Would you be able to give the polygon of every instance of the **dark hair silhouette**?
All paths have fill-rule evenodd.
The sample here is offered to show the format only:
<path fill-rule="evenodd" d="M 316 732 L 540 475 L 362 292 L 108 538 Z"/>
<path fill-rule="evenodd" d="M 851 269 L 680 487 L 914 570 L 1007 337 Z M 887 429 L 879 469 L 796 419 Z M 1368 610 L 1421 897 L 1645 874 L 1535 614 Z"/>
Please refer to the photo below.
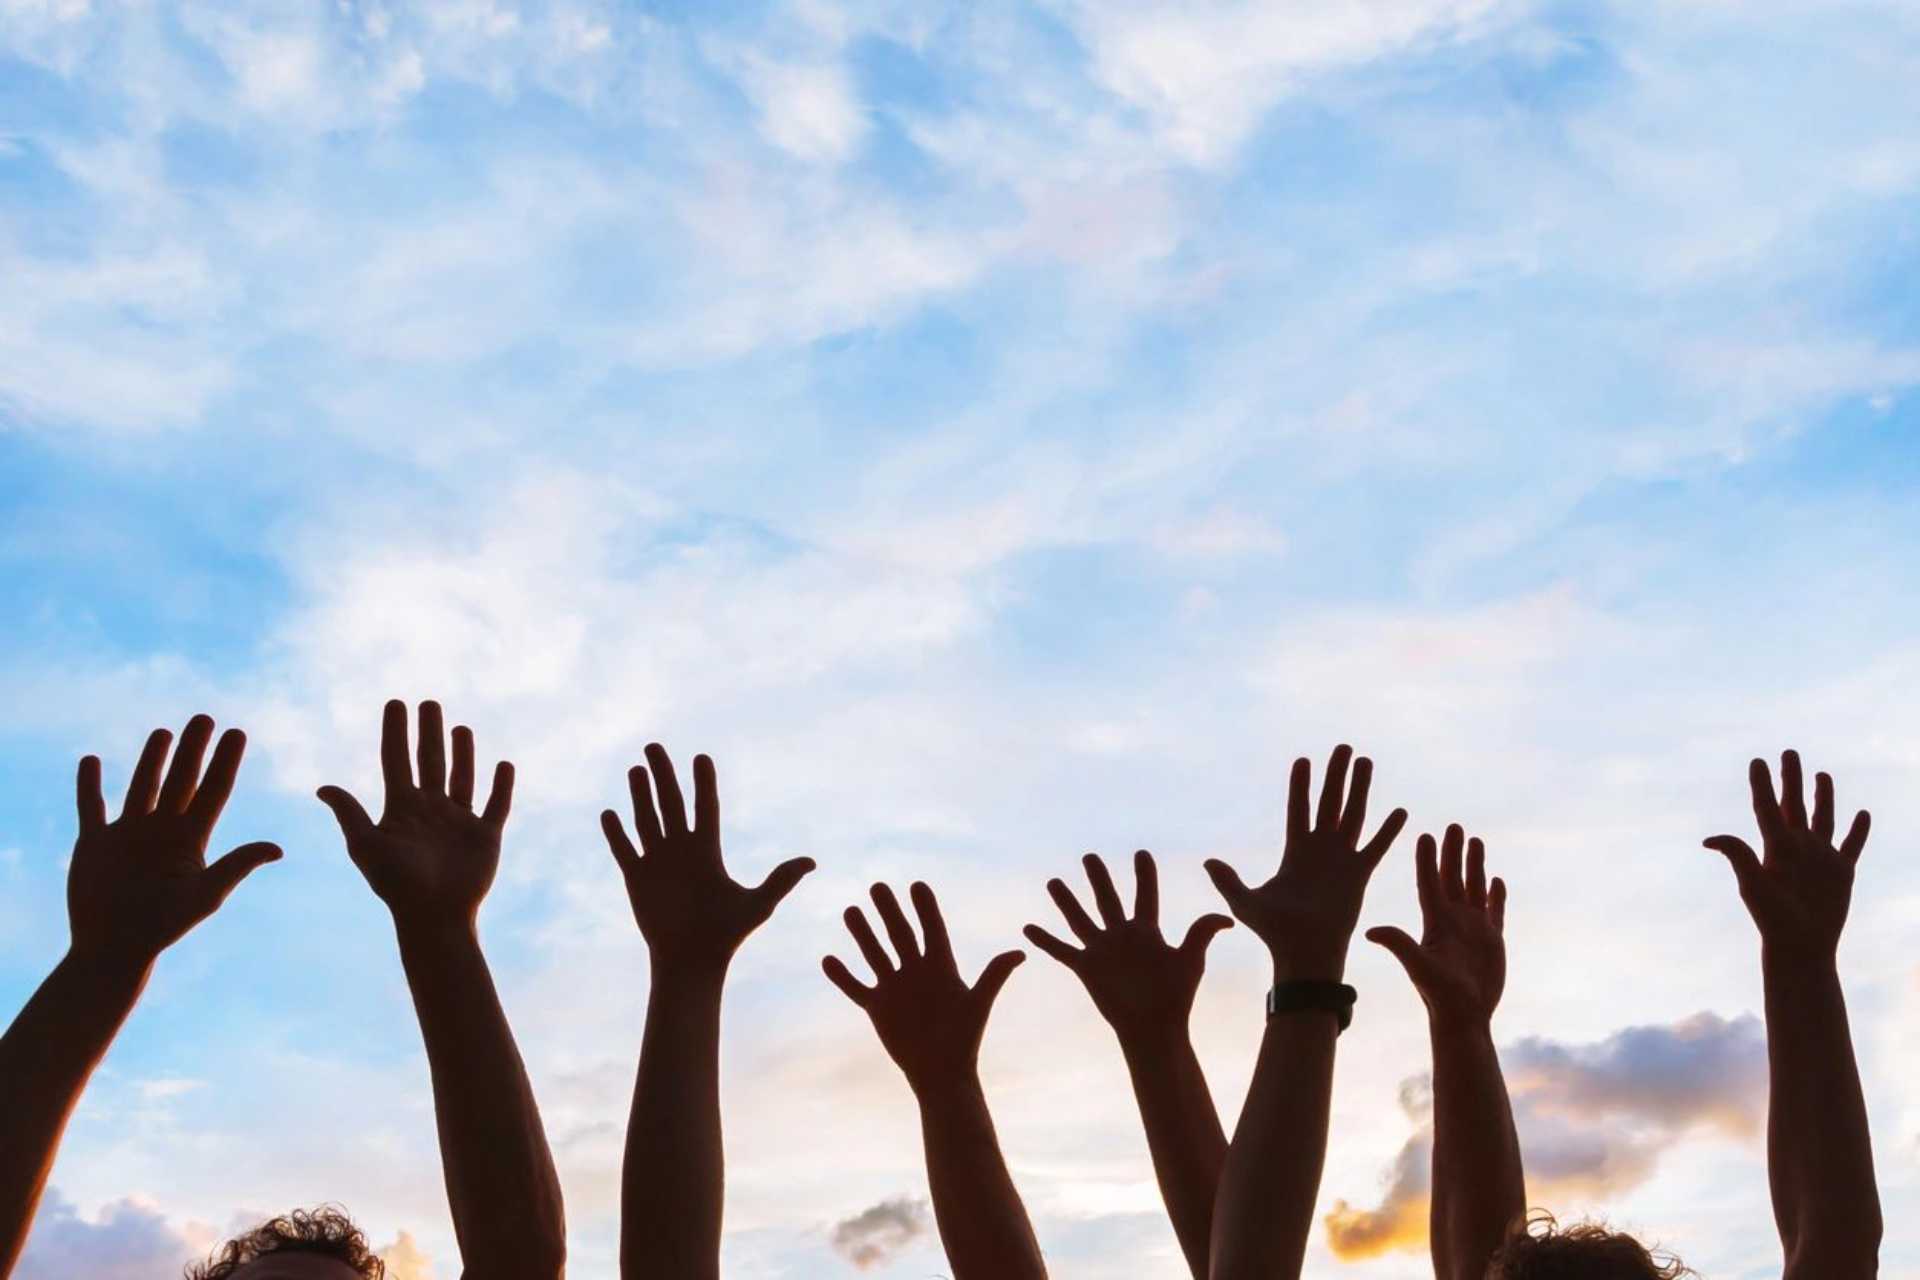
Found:
<path fill-rule="evenodd" d="M 296 1210 L 270 1220 L 226 1244 L 207 1261 L 190 1265 L 184 1273 L 184 1280 L 229 1280 L 245 1265 L 265 1255 L 282 1252 L 315 1253 L 335 1258 L 353 1268 L 363 1280 L 385 1280 L 385 1264 L 372 1252 L 364 1235 L 341 1208 L 329 1204 L 310 1210 Z"/>
<path fill-rule="evenodd" d="M 1485 1280 L 1679 1280 L 1696 1274 L 1669 1255 L 1652 1252 L 1633 1237 L 1613 1231 L 1602 1223 L 1584 1222 L 1562 1227 L 1550 1212 L 1535 1210 L 1519 1225 L 1490 1261 Z"/>

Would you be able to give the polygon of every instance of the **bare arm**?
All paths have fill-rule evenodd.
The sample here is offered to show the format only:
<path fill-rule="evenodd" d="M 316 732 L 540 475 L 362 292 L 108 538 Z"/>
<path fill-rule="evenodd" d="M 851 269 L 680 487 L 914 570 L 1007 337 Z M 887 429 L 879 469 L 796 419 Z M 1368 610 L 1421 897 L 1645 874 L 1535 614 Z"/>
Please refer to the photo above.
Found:
<path fill-rule="evenodd" d="M 1837 965 L 1837 947 L 1849 908 L 1855 867 L 1869 833 L 1870 816 L 1860 811 L 1837 848 L 1832 778 L 1817 774 L 1813 815 L 1806 811 L 1801 761 L 1791 750 L 1783 755 L 1779 799 L 1764 760 L 1752 761 L 1749 776 L 1754 810 L 1762 836 L 1763 855 L 1729 834 L 1704 842 L 1727 858 L 1736 874 L 1741 895 L 1761 934 L 1770 1077 L 1768 1160 L 1774 1210 L 1785 1253 L 1787 1280 L 1852 1280 L 1876 1275 L 1883 1225 L 1872 1158 L 1869 1126 Z"/>
<path fill-rule="evenodd" d="M 978 1076 L 977 1054 L 992 1004 L 1024 954 L 1013 950 L 994 957 L 971 988 L 961 979 L 945 925 L 931 888 L 916 882 L 910 892 L 924 939 L 924 950 L 890 887 L 875 884 L 871 898 L 900 960 L 897 968 L 857 906 L 844 913 L 848 929 L 877 977 L 874 987 L 862 986 L 840 960 L 829 956 L 822 965 L 828 977 L 869 1015 L 884 1047 L 905 1075 L 919 1105 L 935 1218 L 955 1280 L 1044 1280 L 1046 1270 L 1032 1227 L 1005 1163 Z"/>
<path fill-rule="evenodd" d="M 382 817 L 374 824 L 358 801 L 338 787 L 321 788 L 320 796 L 340 821 L 349 854 L 392 913 L 401 956 L 427 1051 L 446 1187 L 466 1277 L 533 1280 L 564 1275 L 566 1239 L 561 1192 L 533 1091 L 478 941 L 478 910 L 495 876 L 513 784 L 512 765 L 499 763 L 484 813 L 474 813 L 474 744 L 470 729 L 455 727 L 450 775 L 440 706 L 432 701 L 419 704 L 418 783 L 409 756 L 406 707 L 396 700 L 385 707 L 381 751 L 386 794 Z"/>
<path fill-rule="evenodd" d="M 726 976 L 736 950 L 815 865 L 807 858 L 781 863 L 758 888 L 743 887 L 728 875 L 722 858 L 717 780 L 713 762 L 704 755 L 694 757 L 695 811 L 691 825 L 671 762 L 658 744 L 645 748 L 649 768 L 635 767 L 627 775 L 640 847 L 636 849 L 615 812 L 602 813 L 602 827 L 625 882 L 634 917 L 650 949 L 652 983 L 626 1143 L 622 1188 L 621 1269 L 624 1280 L 714 1280 L 718 1277 L 724 1194 L 724 1157 L 718 1083 L 720 1012 Z"/>
<path fill-rule="evenodd" d="M 1338 1020 L 1334 1012 L 1299 1011 L 1269 1016 L 1248 1095 L 1228 1151 L 1215 1204 L 1210 1273 L 1214 1280 L 1297 1280 L 1311 1228 L 1325 1154 Z M 1341 745 L 1330 758 L 1317 813 L 1309 818 L 1310 763 L 1296 760 L 1290 782 L 1286 844 L 1278 872 L 1263 885 L 1250 890 L 1231 867 L 1217 860 L 1206 863 L 1208 872 L 1238 919 L 1268 943 L 1276 985 L 1295 982 L 1338 983 L 1343 980 L 1348 947 L 1370 877 L 1405 822 L 1405 811 L 1395 809 L 1371 841 L 1361 844 L 1373 765 Z M 1349 762 L 1353 765 L 1351 794 L 1347 787 Z"/>
<path fill-rule="evenodd" d="M 80 762 L 77 783 L 79 829 L 67 880 L 71 941 L 66 954 L 0 1039 L 0 1230 L 0 1277 L 11 1273 L 22 1251 L 68 1120 L 84 1088 L 134 1006 L 160 953 L 214 911 L 248 873 L 281 855 L 273 844 L 246 844 L 207 866 L 204 851 L 236 778 L 246 739 L 235 729 L 224 734 L 203 777 L 200 766 L 215 725 L 200 715 L 187 724 L 163 784 L 171 733 L 154 730 L 134 771 L 122 813 L 109 823 L 101 790 L 100 760 L 90 755 Z"/>
<path fill-rule="evenodd" d="M 1416 866 L 1424 929 L 1419 943 L 1397 928 L 1375 928 L 1366 935 L 1398 957 L 1428 1007 L 1433 1060 L 1434 1120 L 1430 1233 L 1436 1280 L 1480 1280 L 1509 1233 L 1525 1216 L 1525 1194 L 1522 1162 L 1509 1099 L 1491 1033 L 1491 1018 L 1505 987 L 1506 962 L 1503 935 L 1506 888 L 1500 878 L 1487 882 L 1483 844 L 1456 825 L 1448 827 L 1442 846 L 1423 834 L 1418 843 Z"/>
<path fill-rule="evenodd" d="M 1166 941 L 1159 924 L 1157 869 L 1151 854 L 1143 850 L 1135 854 L 1136 893 L 1134 915 L 1128 919 L 1105 863 L 1093 853 L 1083 859 L 1101 922 L 1097 924 L 1062 880 L 1052 879 L 1047 888 L 1082 947 L 1077 948 L 1032 924 L 1024 931 L 1030 941 L 1076 974 L 1117 1036 L 1127 1064 L 1162 1196 L 1192 1274 L 1199 1280 L 1207 1276 L 1214 1199 L 1227 1149 L 1226 1139 L 1189 1034 L 1189 1019 L 1211 939 L 1233 921 L 1215 913 L 1196 919 L 1177 948 Z"/>

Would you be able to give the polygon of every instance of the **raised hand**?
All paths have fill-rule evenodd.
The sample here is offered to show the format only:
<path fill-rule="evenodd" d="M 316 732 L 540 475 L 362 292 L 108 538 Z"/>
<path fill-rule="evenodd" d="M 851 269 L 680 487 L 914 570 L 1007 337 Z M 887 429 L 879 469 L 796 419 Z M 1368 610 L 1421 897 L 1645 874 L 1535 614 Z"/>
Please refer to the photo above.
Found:
<path fill-rule="evenodd" d="M 1752 803 L 1762 839 L 1762 855 L 1735 835 L 1717 835 L 1702 842 L 1723 855 L 1734 870 L 1741 895 L 1768 948 L 1813 959 L 1832 960 L 1848 914 L 1855 869 L 1869 834 L 1871 818 L 1864 809 L 1855 815 L 1843 840 L 1835 847 L 1836 816 L 1833 781 L 1825 772 L 1816 773 L 1813 812 L 1806 809 L 1801 760 L 1791 749 L 1781 757 L 1781 795 L 1776 798 L 1772 777 L 1765 760 L 1755 759 L 1748 766 Z"/>
<path fill-rule="evenodd" d="M 1486 875 L 1484 846 L 1478 838 L 1468 840 L 1458 824 L 1447 827 L 1442 844 L 1423 834 L 1417 844 L 1416 875 L 1424 929 L 1418 943 L 1397 927 L 1370 928 L 1365 937 L 1391 952 L 1399 960 L 1435 1019 L 1489 1021 L 1502 995 L 1507 972 L 1503 932 L 1507 886 L 1497 876 L 1489 883 Z"/>
<path fill-rule="evenodd" d="M 68 903 L 73 951 L 79 955 L 116 960 L 140 970 L 214 911 L 250 872 L 282 856 L 279 847 L 265 841 L 242 845 L 208 865 L 204 857 L 212 832 L 232 791 L 245 748 L 245 734 L 231 728 L 222 735 L 203 776 L 202 763 L 215 726 L 211 718 L 201 714 L 189 720 L 167 767 L 172 736 L 166 729 L 153 730 L 134 769 L 119 817 L 109 822 L 101 788 L 101 762 L 95 755 L 81 759 L 76 782 L 79 828 L 68 876 Z"/>
<path fill-rule="evenodd" d="M 719 801 L 714 763 L 705 754 L 694 757 L 695 809 L 691 827 L 672 763 L 661 745 L 651 744 L 644 748 L 648 766 L 629 769 L 628 778 L 640 848 L 636 850 L 617 813 L 609 809 L 601 814 L 602 829 L 624 878 L 635 919 L 650 949 L 654 971 L 725 970 L 740 945 L 815 866 L 812 858 L 793 858 L 777 866 L 760 885 L 749 888 L 732 879 L 724 866 L 721 847 Z"/>
<path fill-rule="evenodd" d="M 1167 942 L 1160 928 L 1157 868 L 1152 855 L 1144 849 L 1133 855 L 1136 881 L 1133 917 L 1128 918 L 1105 862 L 1097 854 L 1086 854 L 1083 861 L 1100 921 L 1096 923 L 1062 879 L 1049 880 L 1047 889 L 1081 947 L 1076 948 L 1037 925 L 1027 925 L 1023 933 L 1037 947 L 1071 970 L 1083 983 L 1100 1013 L 1124 1040 L 1186 1025 L 1204 969 L 1207 949 L 1216 934 L 1232 925 L 1232 919 L 1214 912 L 1192 922 L 1178 947 Z"/>
<path fill-rule="evenodd" d="M 916 1091 L 973 1077 L 982 1036 L 993 1004 L 1014 968 L 1024 961 L 1024 953 L 1014 949 L 993 957 L 971 987 L 961 978 L 942 915 L 931 888 L 916 882 L 909 891 L 925 939 L 923 947 L 890 887 L 875 883 L 870 895 L 899 960 L 897 965 L 882 947 L 860 907 L 848 907 L 843 920 L 877 979 L 873 987 L 863 986 L 837 957 L 827 956 L 822 963 L 827 977 L 868 1014 L 884 1047 Z"/>
<path fill-rule="evenodd" d="M 1351 748 L 1341 744 L 1331 754 L 1317 807 L 1310 815 L 1311 765 L 1305 757 L 1294 761 L 1290 781 L 1285 844 L 1278 872 L 1257 888 L 1248 888 L 1231 866 L 1215 858 L 1204 866 L 1234 915 L 1266 943 L 1274 959 L 1276 979 L 1339 981 L 1344 975 L 1346 954 L 1370 877 L 1406 822 L 1406 810 L 1394 809 L 1370 841 L 1362 843 L 1372 774 L 1371 759 L 1353 757 Z"/>
<path fill-rule="evenodd" d="M 474 813 L 474 741 L 470 728 L 454 727 L 450 770 L 441 706 L 428 700 L 419 705 L 418 782 L 409 748 L 406 705 L 395 699 L 384 706 L 381 757 L 385 789 L 383 812 L 376 824 L 355 797 L 338 786 L 321 786 L 317 796 L 336 814 L 352 860 L 401 926 L 448 924 L 471 926 L 497 871 L 503 829 L 511 804 L 515 770 L 507 761 L 498 762 L 484 812 Z"/>

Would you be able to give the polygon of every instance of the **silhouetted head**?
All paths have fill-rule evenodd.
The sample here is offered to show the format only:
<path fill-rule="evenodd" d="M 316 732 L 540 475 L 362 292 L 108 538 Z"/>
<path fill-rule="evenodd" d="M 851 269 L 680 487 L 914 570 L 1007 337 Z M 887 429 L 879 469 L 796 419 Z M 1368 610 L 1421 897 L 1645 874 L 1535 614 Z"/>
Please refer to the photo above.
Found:
<path fill-rule="evenodd" d="M 1536 1211 L 1512 1234 L 1490 1262 L 1485 1280 L 1677 1280 L 1695 1274 L 1669 1255 L 1654 1253 L 1633 1237 L 1592 1222 L 1561 1227 L 1551 1214 Z"/>
<path fill-rule="evenodd" d="M 297 1210 L 271 1220 L 224 1245 L 205 1262 L 188 1266 L 184 1280 L 384 1280 L 385 1264 L 372 1253 L 365 1237 L 343 1211 L 329 1205 L 309 1211 Z"/>

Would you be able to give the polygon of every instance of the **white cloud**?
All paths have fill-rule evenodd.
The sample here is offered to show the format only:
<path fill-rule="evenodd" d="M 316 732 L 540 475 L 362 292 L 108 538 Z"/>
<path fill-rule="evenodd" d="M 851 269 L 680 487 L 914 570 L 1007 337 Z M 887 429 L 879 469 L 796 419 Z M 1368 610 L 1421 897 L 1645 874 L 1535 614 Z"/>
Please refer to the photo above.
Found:
<path fill-rule="evenodd" d="M 85 1218 L 54 1188 L 44 1196 L 24 1253 L 13 1275 L 20 1280 L 66 1280 L 83 1275 L 91 1280 L 147 1280 L 174 1273 L 206 1246 L 204 1232 L 197 1242 L 176 1231 L 156 1205 L 130 1197 L 104 1206 L 95 1220 Z"/>

